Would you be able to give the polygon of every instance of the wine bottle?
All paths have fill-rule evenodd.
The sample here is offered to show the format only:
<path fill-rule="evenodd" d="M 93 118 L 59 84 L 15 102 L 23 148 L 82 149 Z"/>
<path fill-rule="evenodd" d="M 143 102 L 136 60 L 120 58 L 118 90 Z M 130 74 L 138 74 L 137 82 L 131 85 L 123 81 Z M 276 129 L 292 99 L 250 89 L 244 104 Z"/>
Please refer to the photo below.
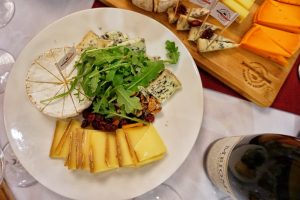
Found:
<path fill-rule="evenodd" d="M 243 200 L 300 200 L 300 139 L 295 137 L 285 135 L 273 134 L 259 134 L 261 135 L 241 136 L 237 136 L 222 138 L 212 143 L 207 152 L 205 162 L 206 171 L 213 184 L 223 191 L 231 195 L 234 199 Z"/>

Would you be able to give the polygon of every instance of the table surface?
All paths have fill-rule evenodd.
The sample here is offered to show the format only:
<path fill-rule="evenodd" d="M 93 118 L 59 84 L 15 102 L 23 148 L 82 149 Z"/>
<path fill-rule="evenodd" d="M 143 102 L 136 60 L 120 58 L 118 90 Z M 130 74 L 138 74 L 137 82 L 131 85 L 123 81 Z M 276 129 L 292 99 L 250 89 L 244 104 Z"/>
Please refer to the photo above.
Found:
<path fill-rule="evenodd" d="M 215 200 L 221 199 L 225 196 L 216 190 L 209 181 L 203 169 L 203 159 L 204 153 L 209 144 L 216 139 L 225 136 L 261 133 L 280 133 L 290 135 L 296 135 L 300 129 L 300 116 L 271 108 L 261 108 L 250 102 L 208 89 L 204 89 L 204 117 L 199 136 L 190 154 L 182 165 L 166 182 L 180 194 L 184 200 L 208 199 Z M 16 12 L 11 22 L 5 27 L 0 30 L 0 49 L 4 49 L 12 53 L 15 58 L 17 58 L 24 46 L 40 31 L 52 22 L 70 13 L 80 10 L 92 7 L 93 0 L 56 0 L 52 1 L 42 0 L 29 0 L 25 1 L 19 0 L 15 0 Z M 32 186 L 25 188 L 21 188 L 17 187 L 8 180 L 7 181 L 16 198 L 21 200 L 42 199 L 60 200 L 65 198 L 49 190 L 38 183 Z M 0 94 L 0 111 L 1 115 L 0 122 L 0 143 L 2 147 L 7 143 L 7 139 L 4 126 L 3 117 L 3 103 L 4 95 Z"/>

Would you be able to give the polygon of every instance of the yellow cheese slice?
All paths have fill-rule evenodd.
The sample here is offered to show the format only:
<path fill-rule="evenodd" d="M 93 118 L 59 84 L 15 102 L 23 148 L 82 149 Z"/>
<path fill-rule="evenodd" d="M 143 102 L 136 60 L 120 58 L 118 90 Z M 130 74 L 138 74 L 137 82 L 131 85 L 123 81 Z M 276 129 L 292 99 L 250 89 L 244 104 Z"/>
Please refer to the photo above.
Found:
<path fill-rule="evenodd" d="M 136 127 L 128 129 L 124 129 L 124 131 L 128 140 L 129 145 L 132 149 L 133 150 L 138 162 L 138 165 L 142 165 L 159 159 L 163 157 L 163 156 L 166 152 L 166 148 L 162 140 L 156 130 L 153 126 L 152 124 L 149 125 L 141 127 Z"/>
<path fill-rule="evenodd" d="M 107 135 L 106 155 L 105 154 L 106 160 L 106 164 L 107 162 L 108 167 L 112 169 L 117 168 L 119 167 L 119 163 L 118 159 L 117 150 L 116 138 L 115 133 L 109 133 L 108 131 Z"/>
<path fill-rule="evenodd" d="M 71 139 L 70 133 L 78 128 L 82 127 L 81 126 L 81 123 L 77 120 L 72 119 L 70 123 L 70 124 L 67 129 L 64 133 L 55 149 L 55 154 L 60 156 L 58 157 L 61 158 L 66 158 L 69 152 L 70 142 L 71 142 L 70 137 Z"/>
<path fill-rule="evenodd" d="M 238 18 L 238 22 L 240 23 L 248 16 L 249 12 L 250 11 L 245 8 L 240 4 L 233 0 L 222 0 L 222 2 L 232 10 L 235 12 L 237 12 L 239 14 Z"/>
<path fill-rule="evenodd" d="M 117 149 L 119 162 L 120 166 L 125 167 L 133 166 L 134 164 L 133 160 L 130 153 L 128 143 L 127 143 L 124 131 L 121 129 L 117 129 L 116 132 L 116 137 Z"/>
<path fill-rule="evenodd" d="M 57 120 L 56 122 L 56 126 L 53 138 L 51 147 L 49 156 L 52 158 L 63 158 L 63 157 L 62 153 L 57 153 L 55 150 L 59 143 L 61 139 L 67 130 L 70 125 L 71 121 L 69 120 Z"/>
<path fill-rule="evenodd" d="M 81 156 L 82 154 L 82 142 L 83 130 L 81 129 L 77 129 L 73 131 L 72 131 L 70 135 L 71 136 L 71 140 L 69 152 L 68 156 L 65 164 L 69 167 L 67 168 L 72 170 L 80 168 L 82 160 Z"/>
<path fill-rule="evenodd" d="M 106 139 L 107 135 L 105 132 L 94 130 L 88 130 L 88 131 L 90 135 L 90 142 L 92 150 L 92 166 L 90 165 L 92 174 L 93 173 L 95 173 L 104 171 L 109 170 L 108 166 L 107 166 L 105 158 L 106 150 Z"/>
<path fill-rule="evenodd" d="M 234 0 L 245 8 L 245 9 L 250 10 L 253 5 L 255 1 L 256 0 Z"/>
<path fill-rule="evenodd" d="M 81 168 L 88 171 L 92 171 L 90 169 L 90 163 L 92 159 L 90 158 L 91 154 L 90 141 L 90 135 L 87 130 L 84 130 L 83 133 L 82 150 L 82 161 Z"/>

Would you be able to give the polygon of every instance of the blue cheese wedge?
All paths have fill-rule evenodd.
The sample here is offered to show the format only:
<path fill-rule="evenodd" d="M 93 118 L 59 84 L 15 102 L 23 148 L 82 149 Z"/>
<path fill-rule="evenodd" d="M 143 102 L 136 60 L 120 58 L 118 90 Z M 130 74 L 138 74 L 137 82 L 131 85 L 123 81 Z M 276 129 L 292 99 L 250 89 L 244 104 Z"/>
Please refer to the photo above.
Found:
<path fill-rule="evenodd" d="M 145 40 L 144 38 L 134 38 L 136 39 L 131 39 L 118 44 L 116 45 L 119 46 L 126 46 L 132 49 L 132 50 L 141 51 L 146 51 L 146 47 Z"/>
<path fill-rule="evenodd" d="M 111 32 L 107 32 L 100 36 L 102 39 L 110 41 L 114 41 L 113 42 L 114 45 L 127 41 L 129 39 L 128 35 L 119 31 L 109 31 Z"/>
<path fill-rule="evenodd" d="M 180 15 L 178 21 L 177 20 L 176 30 L 182 31 L 189 30 L 191 27 L 189 23 L 189 21 L 197 20 L 196 18 L 190 17 L 189 18 L 185 15 Z"/>
<path fill-rule="evenodd" d="M 163 13 L 161 12 L 166 12 L 168 8 L 173 7 L 176 5 L 177 1 L 178 0 L 155 0 L 153 1 L 154 3 L 154 12 Z M 147 0 L 144 0 L 144 1 L 148 1 Z M 149 1 L 150 1 L 152 0 L 148 0 Z"/>
<path fill-rule="evenodd" d="M 209 10 L 205 8 L 201 8 L 197 7 L 199 8 L 191 8 L 187 9 L 187 13 L 188 12 L 190 17 L 197 18 L 199 18 L 203 16 L 208 14 L 209 12 Z"/>
<path fill-rule="evenodd" d="M 192 27 L 191 28 L 189 32 L 188 40 L 191 41 L 196 41 L 203 33 L 203 32 L 209 28 L 213 31 L 220 30 L 221 28 L 222 27 L 206 22 L 202 27 L 201 26 Z M 201 27 L 201 29 L 200 31 L 200 27 Z"/>
<path fill-rule="evenodd" d="M 159 76 L 159 77 L 152 82 L 150 84 L 146 89 L 149 93 L 155 97 L 160 103 L 162 103 L 169 99 L 177 90 L 181 88 L 181 84 L 180 82 L 174 74 L 169 70 L 165 69 Z"/>
<path fill-rule="evenodd" d="M 151 12 L 153 11 L 153 0 L 132 0 L 132 3 L 136 6 L 144 10 Z"/>
<path fill-rule="evenodd" d="M 217 37 L 216 33 L 210 40 L 206 39 L 199 38 L 197 41 L 197 47 L 199 52 L 208 52 L 212 51 L 223 50 L 237 47 L 240 45 L 231 40 L 222 36 L 221 36 L 210 45 L 210 43 L 213 39 L 213 38 Z"/>

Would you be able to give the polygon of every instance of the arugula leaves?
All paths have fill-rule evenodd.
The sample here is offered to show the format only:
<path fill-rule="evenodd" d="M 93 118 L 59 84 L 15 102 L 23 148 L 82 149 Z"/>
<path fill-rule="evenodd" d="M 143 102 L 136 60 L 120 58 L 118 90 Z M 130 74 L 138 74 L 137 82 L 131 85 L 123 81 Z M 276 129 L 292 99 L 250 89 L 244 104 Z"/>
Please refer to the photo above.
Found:
<path fill-rule="evenodd" d="M 179 59 L 180 53 L 178 50 L 178 48 L 175 44 L 175 42 L 172 42 L 168 40 L 165 43 L 165 47 L 168 52 L 167 51 L 167 55 L 170 60 L 168 60 L 170 64 L 175 64 L 177 63 Z"/>
<path fill-rule="evenodd" d="M 165 67 L 165 63 L 169 63 L 174 64 L 178 62 L 179 56 L 178 48 L 174 42 L 166 41 L 166 45 L 167 55 L 169 59 L 165 61 L 161 60 L 155 60 L 151 59 L 147 56 L 145 51 L 137 51 L 125 46 L 117 46 L 101 49 L 88 49 L 82 53 L 80 59 L 75 66 L 77 69 L 77 75 L 74 79 L 71 84 L 81 86 L 86 96 L 94 98 L 92 106 L 95 113 L 99 113 L 107 117 L 111 117 L 116 116 L 129 119 L 140 122 L 140 120 L 134 117 L 136 113 L 142 109 L 142 106 L 139 98 L 135 96 L 139 91 L 138 87 L 141 86 L 146 87 L 154 80 L 158 77 Z"/>

